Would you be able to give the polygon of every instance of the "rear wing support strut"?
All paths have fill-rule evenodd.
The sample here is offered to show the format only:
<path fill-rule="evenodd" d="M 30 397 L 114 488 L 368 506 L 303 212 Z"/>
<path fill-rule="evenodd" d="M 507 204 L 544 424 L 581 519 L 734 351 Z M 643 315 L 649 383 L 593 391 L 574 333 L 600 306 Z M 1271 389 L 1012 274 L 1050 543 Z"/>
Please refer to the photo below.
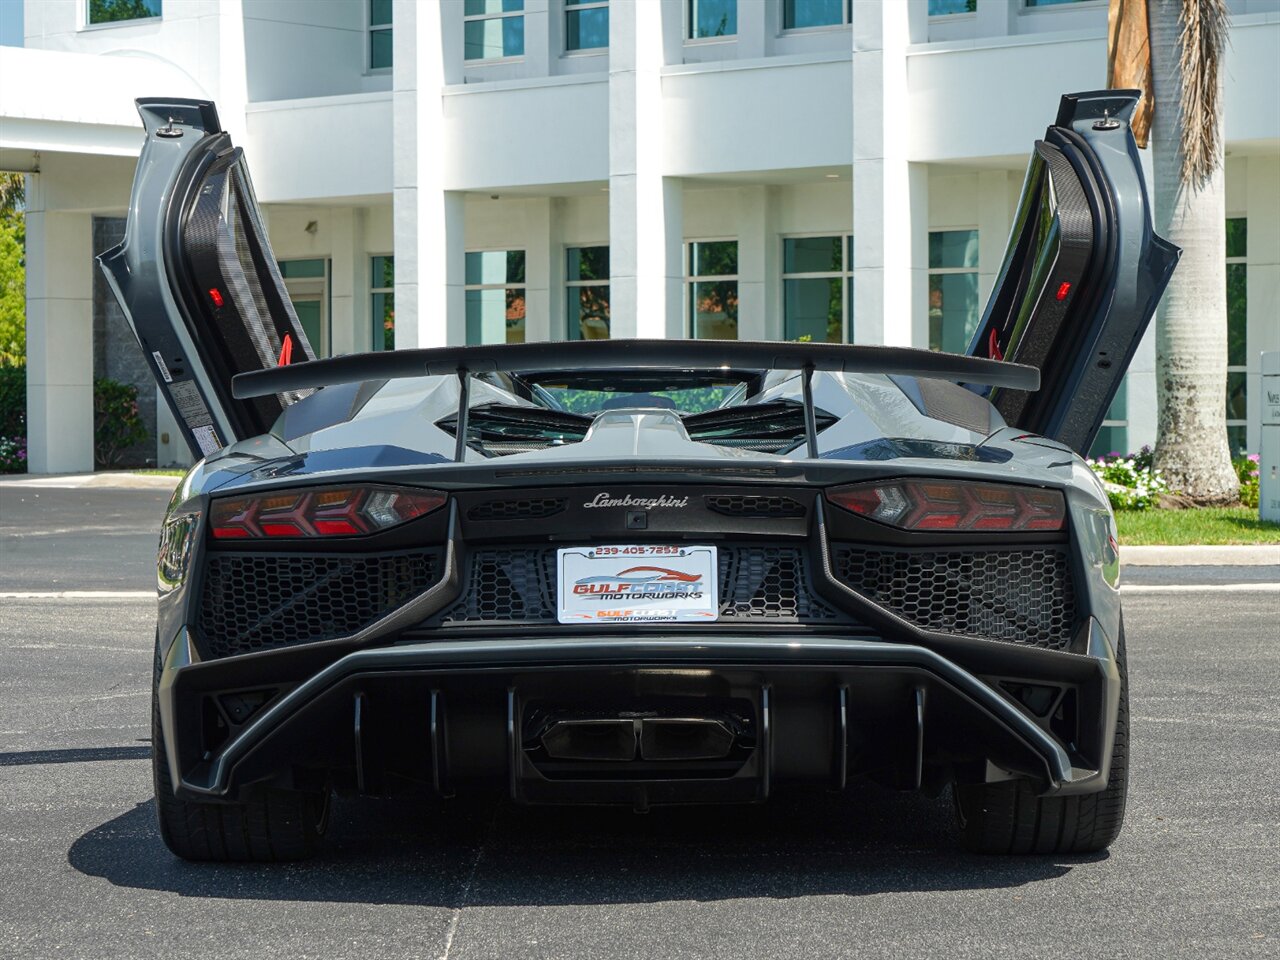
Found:
<path fill-rule="evenodd" d="M 470 374 L 466 367 L 460 365 L 456 372 L 459 383 L 459 404 L 455 424 L 456 441 L 454 461 L 460 463 L 464 461 L 467 448 L 467 437 L 469 429 L 469 390 Z"/>
<path fill-rule="evenodd" d="M 815 459 L 819 458 L 817 437 L 818 433 L 812 387 L 812 378 L 814 371 L 813 362 L 806 362 L 802 374 L 802 392 L 804 412 L 805 433 L 808 458 Z"/>

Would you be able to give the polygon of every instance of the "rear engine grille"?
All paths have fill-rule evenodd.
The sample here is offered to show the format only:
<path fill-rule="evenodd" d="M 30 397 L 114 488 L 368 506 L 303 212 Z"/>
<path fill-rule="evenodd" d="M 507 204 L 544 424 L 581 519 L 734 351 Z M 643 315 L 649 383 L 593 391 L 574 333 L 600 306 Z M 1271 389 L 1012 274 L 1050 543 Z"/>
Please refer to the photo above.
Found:
<path fill-rule="evenodd" d="M 720 546 L 718 574 L 721 618 L 736 620 L 765 620 L 776 623 L 843 620 L 848 618 L 812 594 L 807 557 L 798 547 Z M 552 548 L 475 550 L 469 557 L 469 571 L 462 596 L 434 622 L 441 626 L 492 623 L 514 624 L 556 621 L 556 552 Z"/>
<path fill-rule="evenodd" d="M 855 545 L 836 545 L 833 555 L 833 574 L 857 593 L 924 629 L 1001 640 L 1060 650 L 1070 645 L 1076 618 L 1076 604 L 1066 548 L 931 550 L 893 550 Z"/>
<path fill-rule="evenodd" d="M 713 495 L 704 497 L 704 503 L 709 510 L 723 515 L 750 518 L 784 518 L 801 517 L 805 515 L 806 509 L 802 503 L 789 497 L 757 495 Z"/>
<path fill-rule="evenodd" d="M 208 657 L 216 658 L 337 638 L 356 633 L 428 589 L 439 576 L 440 562 L 437 552 L 417 552 L 369 555 L 274 555 L 250 553 L 218 553 L 210 556 L 201 593 L 197 624 Z"/>
<path fill-rule="evenodd" d="M 554 593 L 556 556 L 554 551 L 536 548 L 477 550 L 470 555 L 470 569 L 462 597 L 441 615 L 441 624 L 477 622 L 502 622 L 507 623 L 540 622 L 556 619 L 556 602 Z"/>
<path fill-rule="evenodd" d="M 730 619 L 760 618 L 783 622 L 824 621 L 841 619 L 841 615 L 811 592 L 806 556 L 798 549 L 787 547 L 744 547 L 723 549 L 719 552 L 720 617 Z"/>
<path fill-rule="evenodd" d="M 521 499 L 493 499 L 471 507 L 467 515 L 470 520 L 481 521 L 541 519 L 556 515 L 565 510 L 567 506 L 567 500 L 560 498 L 525 498 Z"/>

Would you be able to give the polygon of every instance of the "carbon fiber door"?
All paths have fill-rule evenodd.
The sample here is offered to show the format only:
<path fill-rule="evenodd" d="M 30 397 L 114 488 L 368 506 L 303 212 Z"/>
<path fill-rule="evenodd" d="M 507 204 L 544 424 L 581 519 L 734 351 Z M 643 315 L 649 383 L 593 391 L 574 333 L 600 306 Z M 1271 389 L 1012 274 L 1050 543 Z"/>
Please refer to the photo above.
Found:
<path fill-rule="evenodd" d="M 1154 232 L 1138 150 L 1128 123 L 1140 93 L 1118 90 L 1063 95 L 1055 122 L 1034 145 L 1000 273 L 968 351 L 969 355 L 1008 360 L 1039 367 L 1042 387 L 1036 393 L 1006 388 L 973 388 L 989 396 L 1009 424 L 1059 440 L 1083 454 L 1090 448 L 1181 253 Z"/>
<path fill-rule="evenodd" d="M 266 432 L 295 394 L 279 394 L 242 400 L 232 397 L 231 380 L 235 374 L 315 357 L 290 300 L 272 252 L 242 152 L 221 128 L 214 104 L 202 100 L 142 99 L 136 102 L 145 127 L 145 140 L 135 176 L 124 241 L 99 257 L 100 265 L 143 350 L 148 363 L 194 455 L 203 457 L 230 443 Z"/>

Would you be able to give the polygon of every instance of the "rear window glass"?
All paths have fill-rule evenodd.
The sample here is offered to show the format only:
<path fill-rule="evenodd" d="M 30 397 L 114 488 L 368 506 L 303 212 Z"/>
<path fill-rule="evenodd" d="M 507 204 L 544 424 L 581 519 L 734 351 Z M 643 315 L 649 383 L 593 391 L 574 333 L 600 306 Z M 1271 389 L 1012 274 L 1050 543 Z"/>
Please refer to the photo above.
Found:
<path fill-rule="evenodd" d="M 605 410 L 629 407 L 655 407 L 675 410 L 681 414 L 696 414 L 719 408 L 738 392 L 743 384 L 737 382 L 678 389 L 646 391 L 590 389 L 574 388 L 543 383 L 539 385 L 560 408 L 569 412 L 590 415 Z"/>

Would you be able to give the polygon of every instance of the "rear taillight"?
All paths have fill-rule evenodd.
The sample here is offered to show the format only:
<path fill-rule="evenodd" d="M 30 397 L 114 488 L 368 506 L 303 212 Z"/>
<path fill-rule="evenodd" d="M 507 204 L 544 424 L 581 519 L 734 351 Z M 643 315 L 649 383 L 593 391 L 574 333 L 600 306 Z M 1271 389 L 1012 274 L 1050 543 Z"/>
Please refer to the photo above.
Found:
<path fill-rule="evenodd" d="M 210 513 L 211 530 L 214 538 L 316 538 L 354 536 L 375 533 L 419 517 L 440 507 L 447 501 L 445 495 L 434 491 L 378 486 L 352 486 L 348 487 L 279 491 L 214 501 Z"/>
<path fill-rule="evenodd" d="M 1020 486 L 969 481 L 901 479 L 866 483 L 831 489 L 826 494 L 829 501 L 860 516 L 903 529 L 933 531 L 1055 531 L 1063 528 L 1065 515 L 1065 501 L 1060 491 Z"/>

